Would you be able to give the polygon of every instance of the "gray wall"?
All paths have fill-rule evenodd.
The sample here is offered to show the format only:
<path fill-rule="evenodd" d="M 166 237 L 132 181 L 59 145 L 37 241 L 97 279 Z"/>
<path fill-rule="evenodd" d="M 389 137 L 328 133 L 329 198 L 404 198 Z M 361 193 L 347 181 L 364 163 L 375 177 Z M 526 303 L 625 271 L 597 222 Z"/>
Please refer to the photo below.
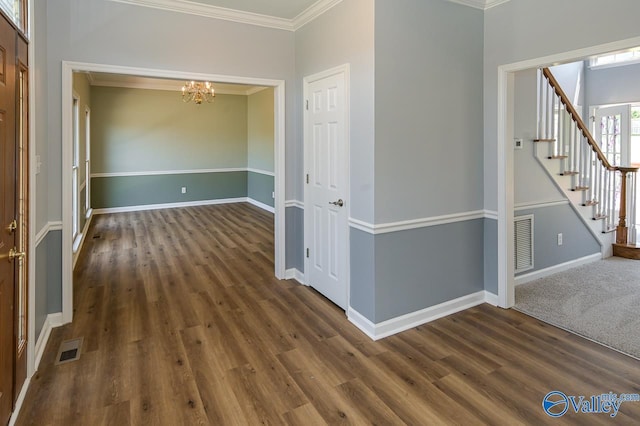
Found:
<path fill-rule="evenodd" d="M 375 23 L 375 218 L 376 224 L 478 210 L 483 207 L 482 166 L 482 136 L 483 14 L 480 10 L 441 0 L 410 0 L 392 1 L 377 0 L 376 4 Z"/>
<path fill-rule="evenodd" d="M 588 106 L 603 105 L 619 103 L 636 103 L 640 102 L 640 64 L 634 64 L 617 67 L 598 69 L 589 69 L 587 66 L 586 77 L 586 91 L 587 95 L 586 104 Z"/>
<path fill-rule="evenodd" d="M 349 204 L 351 217 L 372 223 L 374 218 L 374 12 L 374 2 L 370 0 L 344 0 L 324 14 L 295 32 L 296 92 L 295 110 L 300 112 L 294 117 L 298 124 L 296 140 L 303 141 L 302 110 L 303 78 L 346 63 L 350 64 L 351 79 L 350 102 L 350 197 Z M 296 149 L 295 155 L 298 160 L 294 178 L 298 200 L 303 200 L 303 147 L 300 143 Z"/>
<path fill-rule="evenodd" d="M 484 290 L 483 266 L 484 262 L 483 245 L 484 219 L 469 221 L 385 234 L 375 236 L 375 316 L 369 320 L 377 323 Z"/>
<path fill-rule="evenodd" d="M 304 232 L 304 210 L 297 207 L 286 207 L 286 221 L 287 225 L 286 234 L 286 269 L 296 269 L 301 272 L 304 272 L 304 249 L 302 236 Z"/>
<path fill-rule="evenodd" d="M 138 176 L 124 176 L 92 179 L 92 208 L 98 209 L 157 204 L 189 202 L 247 197 L 247 172 L 242 170 L 237 172 L 202 173 Z M 180 193 L 182 186 L 187 188 L 187 194 Z"/>
<path fill-rule="evenodd" d="M 523 210 L 515 212 L 516 217 L 530 214 L 534 214 L 534 268 L 521 274 L 526 274 L 591 255 L 601 253 L 600 244 L 581 221 L 577 218 L 576 213 L 569 204 L 558 206 Z M 563 233 L 563 245 L 559 246 L 557 242 L 557 233 Z"/>
<path fill-rule="evenodd" d="M 563 200 L 565 196 L 555 185 L 535 156 L 536 143 L 532 142 L 536 137 L 537 119 L 537 71 L 533 69 L 516 73 L 515 80 L 514 113 L 514 138 L 523 138 L 523 149 L 514 151 L 514 200 L 516 205 L 526 203 L 536 203 Z M 548 149 L 548 145 L 542 145 L 543 152 Z"/>
<path fill-rule="evenodd" d="M 61 284 L 62 278 L 61 255 L 62 235 L 62 231 L 50 231 L 47 235 L 36 248 L 36 261 L 35 311 L 33 318 L 35 322 L 36 340 L 37 340 L 42 330 L 45 321 L 48 314 L 57 313 L 62 311 L 62 293 Z"/>

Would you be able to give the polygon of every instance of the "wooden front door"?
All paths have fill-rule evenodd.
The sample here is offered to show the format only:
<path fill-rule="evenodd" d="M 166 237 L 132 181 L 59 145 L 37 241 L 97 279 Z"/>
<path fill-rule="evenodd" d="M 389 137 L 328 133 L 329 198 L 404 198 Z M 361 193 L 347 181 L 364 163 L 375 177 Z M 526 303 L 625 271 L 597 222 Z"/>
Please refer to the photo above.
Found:
<path fill-rule="evenodd" d="M 27 43 L 15 28 L 4 16 L 0 15 L 0 424 L 7 424 L 19 392 L 26 378 L 27 296 L 26 262 L 21 252 L 26 251 L 27 241 L 27 193 L 28 189 L 27 146 Z"/>

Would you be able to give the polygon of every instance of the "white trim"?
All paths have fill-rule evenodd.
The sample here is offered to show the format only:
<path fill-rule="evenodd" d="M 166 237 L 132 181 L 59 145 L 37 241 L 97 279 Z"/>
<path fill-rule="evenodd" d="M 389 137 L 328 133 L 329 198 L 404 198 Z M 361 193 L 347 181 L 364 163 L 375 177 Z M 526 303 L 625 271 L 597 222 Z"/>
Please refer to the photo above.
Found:
<path fill-rule="evenodd" d="M 143 176 L 166 175 L 196 174 L 211 173 L 245 172 L 249 169 L 242 167 L 239 168 L 228 168 L 206 169 L 173 170 L 143 171 L 118 172 L 100 173 L 91 173 L 91 178 L 99 178 L 122 177 Z"/>
<path fill-rule="evenodd" d="M 448 224 L 472 220 L 485 218 L 485 210 L 452 214 L 397 222 L 378 224 L 372 224 L 349 217 L 349 225 L 353 228 L 375 235 L 395 232 L 422 228 Z"/>
<path fill-rule="evenodd" d="M 31 380 L 31 375 L 27 375 L 26 379 L 22 386 L 21 390 L 15 403 L 14 411 L 12 412 L 8 422 L 8 426 L 14 426 L 17 422 L 18 417 L 25 399 Z"/>
<path fill-rule="evenodd" d="M 296 200 L 288 200 L 286 201 L 285 202 L 285 207 L 288 208 L 292 207 L 296 207 L 300 209 L 304 210 L 304 204 L 302 201 Z"/>
<path fill-rule="evenodd" d="M 74 270 L 78 260 L 79 256 L 87 236 L 89 227 L 93 218 L 93 208 L 90 213 L 86 218 L 85 225 L 80 235 L 79 236 L 80 240 L 76 248 L 74 243 L 73 264 L 72 266 Z"/>
<path fill-rule="evenodd" d="M 184 0 L 110 0 L 116 2 L 159 9 L 167 11 L 177 12 L 247 24 L 289 31 L 295 31 L 318 17 L 342 1 L 343 0 L 319 0 L 292 19 L 284 18 L 220 7 Z"/>
<path fill-rule="evenodd" d="M 387 320 L 376 324 L 372 322 L 350 306 L 347 312 L 348 319 L 351 322 L 373 340 L 378 340 L 424 324 L 438 319 L 470 308 L 486 302 L 486 291 L 482 291 L 452 300 L 418 311 Z"/>
<path fill-rule="evenodd" d="M 246 202 L 252 205 L 274 214 L 275 214 L 275 208 L 263 203 L 249 197 L 246 197 Z"/>
<path fill-rule="evenodd" d="M 485 219 L 499 220 L 498 219 L 498 212 L 496 211 L 488 210 L 484 210 Z"/>
<path fill-rule="evenodd" d="M 448 1 L 459 4 L 471 7 L 482 10 L 486 10 L 508 2 L 510 0 L 448 0 Z"/>
<path fill-rule="evenodd" d="M 260 169 L 253 168 L 247 167 L 246 170 L 247 172 L 251 172 L 264 175 L 269 176 L 275 177 L 275 173 L 273 172 L 268 171 Z"/>
<path fill-rule="evenodd" d="M 548 201 L 541 202 L 519 203 L 514 205 L 514 211 L 518 212 L 519 211 L 537 209 L 546 208 L 565 205 L 569 205 L 570 201 L 567 199 L 562 199 L 564 200 Z"/>
<path fill-rule="evenodd" d="M 515 302 L 513 263 L 513 243 L 512 225 L 514 205 L 513 196 L 514 174 L 512 148 L 507 149 L 507 141 L 513 134 L 508 127 L 513 123 L 513 118 L 509 117 L 508 98 L 514 94 L 513 76 L 515 72 L 528 69 L 548 66 L 558 63 L 564 63 L 573 62 L 596 55 L 613 51 L 626 49 L 640 45 L 640 37 L 626 39 L 551 55 L 498 66 L 497 111 L 497 149 L 498 185 L 496 189 L 498 194 L 498 284 L 500 307 L 511 308 Z M 507 151 L 511 151 L 511 155 L 507 155 Z"/>
<path fill-rule="evenodd" d="M 50 231 L 62 231 L 62 222 L 57 221 L 55 222 L 49 222 L 43 226 L 43 228 L 36 234 L 34 247 L 37 247 L 46 237 Z"/>
<path fill-rule="evenodd" d="M 237 198 L 233 198 L 184 202 L 154 204 L 107 208 L 95 208 L 92 214 L 97 215 L 119 213 L 143 211 L 190 207 L 197 206 L 216 205 L 248 202 L 246 197 L 241 197 Z"/>
<path fill-rule="evenodd" d="M 484 293 L 485 299 L 485 303 L 489 304 L 495 307 L 499 307 L 499 301 L 498 296 L 493 293 L 490 292 L 485 290 Z"/>
<path fill-rule="evenodd" d="M 580 266 L 602 260 L 602 253 L 597 253 L 560 264 L 536 271 L 521 275 L 515 277 L 514 282 L 516 286 L 523 284 L 542 278 Z"/>
<path fill-rule="evenodd" d="M 275 191 L 275 250 L 274 275 L 279 279 L 284 276 L 285 270 L 286 243 L 285 226 L 285 180 L 286 175 L 285 164 L 285 101 L 286 97 L 284 80 L 200 73 L 88 63 L 62 61 L 62 71 L 61 75 L 62 87 L 61 105 L 62 113 L 62 218 L 63 222 L 62 261 L 62 305 L 63 319 L 65 323 L 71 322 L 73 317 L 73 283 L 71 227 L 71 151 L 71 96 L 73 85 L 73 72 L 98 72 L 185 80 L 199 80 L 272 87 L 274 91 L 274 164 L 275 176 L 274 181 Z"/>
<path fill-rule="evenodd" d="M 287 269 L 285 273 L 285 279 L 289 280 L 290 279 L 294 279 L 303 285 L 306 285 L 304 275 L 305 274 L 296 268 L 290 268 L 292 269 Z"/>
<path fill-rule="evenodd" d="M 115 2 L 147 7 L 168 11 L 190 14 L 205 17 L 277 29 L 291 31 L 295 30 L 294 29 L 292 20 L 260 14 L 236 10 L 183 0 L 110 0 Z"/>
<path fill-rule="evenodd" d="M 30 367 L 31 371 L 24 383 L 16 401 L 14 410 L 10 417 L 8 425 L 13 426 L 16 424 L 18 418 L 27 393 L 31 383 L 31 378 L 38 368 L 50 336 L 51 330 L 62 325 L 62 314 L 59 313 L 47 315 L 37 342 L 33 346 L 32 359 L 30 358 L 33 363 Z M 35 337 L 35 323 L 32 328 L 33 330 L 33 337 Z M 29 320 L 33 320 L 31 316 Z"/>
<path fill-rule="evenodd" d="M 47 345 L 52 329 L 59 327 L 63 325 L 63 318 L 62 313 L 55 313 L 53 314 L 48 314 L 46 318 L 41 331 L 38 339 L 35 346 L 35 370 L 37 371 L 41 360 Z"/>
<path fill-rule="evenodd" d="M 342 2 L 342 0 L 319 0 L 295 17 L 292 21 L 292 25 L 294 30 L 298 30 L 299 29 L 308 23 L 314 20 L 338 4 Z"/>

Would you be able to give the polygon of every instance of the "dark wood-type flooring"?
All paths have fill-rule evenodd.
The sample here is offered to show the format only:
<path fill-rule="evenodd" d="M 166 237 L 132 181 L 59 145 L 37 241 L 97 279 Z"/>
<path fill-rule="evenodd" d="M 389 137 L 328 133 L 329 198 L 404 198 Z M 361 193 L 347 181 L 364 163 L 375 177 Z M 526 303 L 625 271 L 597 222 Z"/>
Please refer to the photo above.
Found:
<path fill-rule="evenodd" d="M 553 389 L 572 395 L 640 392 L 640 362 L 513 311 L 482 305 L 374 343 L 346 320 L 345 313 L 314 291 L 293 281 L 279 281 L 273 278 L 273 217 L 247 204 L 238 204 L 95 216 L 75 273 L 75 318 L 72 324 L 53 330 L 39 370 L 33 379 L 17 424 L 22 425 L 271 425 L 364 424 L 394 425 L 483 424 L 639 424 L 640 403 L 625 403 L 615 420 L 606 415 L 568 414 L 554 421 L 542 411 L 542 397 Z M 81 360 L 55 367 L 53 359 L 62 340 L 84 336 Z"/>

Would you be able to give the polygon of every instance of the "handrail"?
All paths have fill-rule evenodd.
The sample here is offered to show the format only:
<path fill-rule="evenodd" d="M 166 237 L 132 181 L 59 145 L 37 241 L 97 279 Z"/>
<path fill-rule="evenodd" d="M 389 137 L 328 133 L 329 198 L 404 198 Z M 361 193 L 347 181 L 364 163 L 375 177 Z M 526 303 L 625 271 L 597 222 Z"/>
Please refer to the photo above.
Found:
<path fill-rule="evenodd" d="M 574 121 L 593 150 L 597 155 L 600 161 L 607 170 L 614 171 L 620 168 L 611 165 L 606 157 L 603 153 L 591 134 L 587 127 L 579 115 L 553 75 L 549 68 L 543 68 L 543 74 L 548 80 L 551 86 L 559 97 Z"/>

